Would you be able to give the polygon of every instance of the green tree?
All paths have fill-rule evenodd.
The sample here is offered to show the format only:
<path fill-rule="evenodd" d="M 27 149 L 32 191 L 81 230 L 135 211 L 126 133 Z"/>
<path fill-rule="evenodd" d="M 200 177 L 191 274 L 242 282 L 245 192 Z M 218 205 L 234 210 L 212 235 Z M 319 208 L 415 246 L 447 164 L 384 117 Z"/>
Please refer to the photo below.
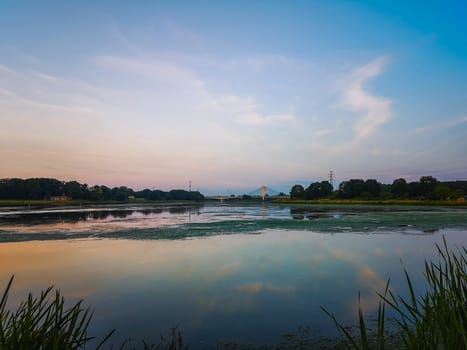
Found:
<path fill-rule="evenodd" d="M 327 181 L 322 181 L 320 182 L 311 183 L 305 191 L 305 198 L 308 199 L 313 199 L 328 198 L 332 193 L 332 185 Z"/>
<path fill-rule="evenodd" d="M 445 200 L 450 198 L 451 197 L 451 193 L 454 194 L 452 190 L 448 187 L 447 186 L 437 185 L 434 190 L 434 195 L 436 199 L 438 199 Z"/>
<path fill-rule="evenodd" d="M 69 181 L 64 184 L 64 191 L 65 195 L 72 198 L 73 199 L 80 199 L 81 197 L 81 184 L 76 181 Z"/>
<path fill-rule="evenodd" d="M 309 200 L 318 199 L 319 197 L 319 183 L 317 182 L 313 183 L 311 183 L 305 190 L 304 197 Z"/>
<path fill-rule="evenodd" d="M 350 180 L 342 182 L 339 187 L 339 191 L 340 197 L 345 198 L 355 198 L 360 197 L 363 192 L 366 192 L 366 188 L 365 181 L 361 179 L 350 179 Z"/>
<path fill-rule="evenodd" d="M 391 193 L 394 197 L 399 198 L 403 198 L 408 196 L 409 188 L 408 184 L 404 178 L 400 178 L 395 180 L 394 180 L 391 186 Z"/>
<path fill-rule="evenodd" d="M 305 191 L 303 186 L 298 184 L 297 184 L 293 186 L 290 192 L 290 195 L 291 199 L 304 199 L 305 197 Z"/>
<path fill-rule="evenodd" d="M 381 190 L 381 184 L 374 179 L 367 179 L 365 182 L 365 191 L 369 193 L 370 197 L 374 198 L 378 198 L 380 196 Z"/>
<path fill-rule="evenodd" d="M 429 198 L 433 196 L 434 194 L 434 190 L 436 186 L 438 183 L 437 179 L 431 176 L 422 176 L 420 179 L 420 185 L 422 194 L 425 198 Z"/>

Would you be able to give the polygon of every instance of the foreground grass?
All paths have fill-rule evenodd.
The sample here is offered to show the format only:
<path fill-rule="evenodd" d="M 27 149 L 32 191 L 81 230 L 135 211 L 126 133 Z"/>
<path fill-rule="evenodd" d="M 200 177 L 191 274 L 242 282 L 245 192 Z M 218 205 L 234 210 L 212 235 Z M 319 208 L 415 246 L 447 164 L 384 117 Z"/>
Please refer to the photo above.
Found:
<path fill-rule="evenodd" d="M 421 297 L 416 296 L 409 273 L 404 269 L 409 298 L 394 294 L 389 287 L 389 280 L 383 294 L 379 294 L 380 300 L 379 304 L 376 330 L 369 331 L 368 322 L 364 316 L 362 310 L 359 306 L 357 334 L 352 334 L 345 326 L 338 322 L 335 316 L 326 309 L 322 308 L 333 320 L 347 340 L 347 349 L 387 349 L 398 348 L 427 350 L 436 349 L 467 349 L 467 251 L 465 247 L 460 248 L 457 252 L 450 251 L 443 236 L 443 246 L 436 245 L 438 256 L 438 261 L 425 261 L 425 271 L 424 275 L 427 283 L 427 290 Z M 388 342 L 388 336 L 395 330 L 387 331 L 385 312 L 386 307 L 393 309 L 397 316 L 394 320 L 396 324 L 397 343 Z"/>
<path fill-rule="evenodd" d="M 338 329 L 342 332 L 343 338 L 328 339 L 309 336 L 309 329 L 293 334 L 286 335 L 283 343 L 272 346 L 260 346 L 231 343 L 227 344 L 218 343 L 216 348 L 225 350 L 242 349 L 343 349 L 421 349 L 467 349 L 467 250 L 464 246 L 456 251 L 449 250 L 443 237 L 443 246 L 436 245 L 438 261 L 425 261 L 426 292 L 420 296 L 416 295 L 409 274 L 404 270 L 409 298 L 405 298 L 392 292 L 388 281 L 384 293 L 379 294 L 380 300 L 376 328 L 370 329 L 368 321 L 359 306 L 357 332 L 351 331 L 351 327 L 342 325 L 331 312 L 322 307 L 323 311 L 333 320 Z M 49 288 L 36 297 L 30 294 L 15 311 L 7 310 L 6 305 L 13 280 L 12 276 L 0 301 L 0 349 L 10 350 L 35 349 L 85 349 L 89 342 L 96 339 L 88 335 L 88 329 L 93 314 L 87 309 L 83 309 L 81 301 L 67 308 L 63 298 L 57 290 L 53 296 L 53 287 Z M 128 340 L 117 349 L 172 350 L 183 350 L 188 348 L 179 330 L 175 326 L 166 337 L 162 336 L 158 345 Z M 396 318 L 388 321 L 386 314 L 387 306 L 396 312 Z M 108 342 L 113 330 L 98 344 L 96 349 L 102 348 Z M 391 327 L 387 326 L 392 321 Z"/>
<path fill-rule="evenodd" d="M 35 298 L 31 293 L 27 299 L 20 304 L 16 311 L 11 311 L 6 308 L 9 293 L 13 280 L 12 276 L 0 300 L 0 349 L 5 350 L 56 349 L 79 349 L 84 348 L 86 344 L 95 338 L 88 336 L 87 330 L 93 315 L 89 309 L 83 309 L 81 301 L 70 307 L 65 307 L 65 302 L 59 291 L 55 291 L 55 296 L 52 287 L 48 288 Z M 113 333 L 111 331 L 95 349 L 99 349 Z"/>

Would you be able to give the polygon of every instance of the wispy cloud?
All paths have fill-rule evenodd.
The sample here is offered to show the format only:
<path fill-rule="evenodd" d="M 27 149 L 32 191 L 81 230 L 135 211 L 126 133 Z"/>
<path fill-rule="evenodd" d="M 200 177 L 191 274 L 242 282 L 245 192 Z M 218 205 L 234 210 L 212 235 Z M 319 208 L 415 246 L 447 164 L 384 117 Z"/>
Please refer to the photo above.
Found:
<path fill-rule="evenodd" d="M 274 125 L 279 123 L 290 122 L 297 119 L 294 115 L 286 113 L 267 114 L 262 112 L 261 108 L 253 96 L 240 96 L 233 93 L 219 93 L 211 90 L 206 82 L 194 71 L 180 64 L 161 59 L 142 59 L 133 57 L 99 56 L 95 59 L 98 66 L 133 76 L 137 75 L 140 79 L 149 79 L 154 82 L 163 84 L 163 94 L 167 95 L 169 90 L 175 87 L 184 91 L 184 101 L 192 101 L 192 111 L 197 110 L 203 112 L 204 117 L 222 119 L 229 118 L 237 123 L 252 126 Z M 181 90 L 176 90 L 172 96 L 175 101 Z M 157 93 L 157 89 L 153 85 L 152 89 Z"/>
<path fill-rule="evenodd" d="M 382 125 L 392 118 L 392 112 L 391 108 L 392 102 L 389 98 L 374 95 L 365 88 L 368 82 L 382 74 L 389 61 L 388 56 L 383 56 L 365 65 L 354 70 L 345 82 L 343 97 L 343 104 L 350 110 L 358 113 L 362 113 L 354 125 L 355 134 L 359 138 L 364 138 L 374 133 Z"/>
<path fill-rule="evenodd" d="M 238 121 L 245 124 L 258 126 L 263 125 L 267 125 L 279 123 L 284 122 L 291 122 L 296 120 L 296 117 L 294 115 L 286 114 L 263 115 L 256 113 L 249 113 L 251 114 L 246 114 L 238 116 Z"/>
<path fill-rule="evenodd" d="M 63 116 L 77 116 L 75 115 L 81 116 L 86 115 L 99 116 L 99 112 L 90 108 L 83 107 L 77 106 L 66 106 L 64 105 L 47 103 L 28 98 L 23 97 L 9 90 L 0 88 L 0 99 L 8 100 L 9 104 L 13 103 L 19 105 L 36 107 L 41 109 L 47 112 L 64 112 Z"/>
<path fill-rule="evenodd" d="M 435 131 L 439 131 L 455 127 L 462 124 L 467 123 L 467 116 L 464 116 L 464 117 L 446 120 L 444 120 L 430 124 L 420 127 L 415 130 L 416 133 L 426 133 Z"/>
<path fill-rule="evenodd" d="M 2 71 L 8 73 L 13 73 L 14 71 L 4 65 L 0 64 L 0 71 Z"/>
<path fill-rule="evenodd" d="M 316 137 L 322 137 L 327 136 L 335 132 L 337 130 L 331 129 L 320 129 L 313 132 L 312 135 Z"/>
<path fill-rule="evenodd" d="M 166 83 L 177 83 L 185 85 L 191 85 L 195 87 L 203 87 L 204 84 L 193 72 L 178 65 L 165 60 L 153 59 L 141 59 L 130 57 L 123 57 L 117 56 L 103 55 L 96 58 L 96 63 L 100 66 L 109 69 L 117 70 L 120 72 L 134 75 L 136 74 L 142 77 L 157 79 Z"/>
<path fill-rule="evenodd" d="M 267 67 L 287 66 L 296 68 L 300 67 L 300 63 L 297 61 L 283 55 L 277 54 L 253 54 L 246 56 L 238 57 L 219 62 L 217 64 L 229 69 L 242 69 L 242 70 L 258 72 Z"/>
<path fill-rule="evenodd" d="M 37 78 L 46 80 L 54 82 L 60 81 L 61 79 L 61 78 L 48 74 L 42 73 L 44 72 L 34 71 L 35 70 L 31 71 Z"/>

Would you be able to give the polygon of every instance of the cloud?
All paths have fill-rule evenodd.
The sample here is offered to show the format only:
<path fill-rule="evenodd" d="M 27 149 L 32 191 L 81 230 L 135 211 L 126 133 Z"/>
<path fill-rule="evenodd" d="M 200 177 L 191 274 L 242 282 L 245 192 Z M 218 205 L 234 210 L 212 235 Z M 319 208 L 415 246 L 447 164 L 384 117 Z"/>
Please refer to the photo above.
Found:
<path fill-rule="evenodd" d="M 267 67 L 287 66 L 293 68 L 300 68 L 300 63 L 288 57 L 278 54 L 251 54 L 251 55 L 233 58 L 219 63 L 224 67 L 228 69 L 238 69 L 249 72 L 258 72 L 262 70 Z"/>
<path fill-rule="evenodd" d="M 381 96 L 375 96 L 365 89 L 367 83 L 382 74 L 389 61 L 388 57 L 384 56 L 377 59 L 365 65 L 354 70 L 345 83 L 343 98 L 343 105 L 353 112 L 362 113 L 354 125 L 354 128 L 357 138 L 361 139 L 369 136 L 378 130 L 378 128 L 392 118 L 391 100 Z"/>
<path fill-rule="evenodd" d="M 72 114 L 81 116 L 86 115 L 99 116 L 99 112 L 94 110 L 90 108 L 74 106 L 68 106 L 57 104 L 48 103 L 37 101 L 33 99 L 25 98 L 9 90 L 0 88 L 0 99 L 4 98 L 6 101 L 6 99 L 11 103 L 15 103 L 18 105 L 27 105 L 38 108 L 50 113 L 61 112 L 66 116 Z"/>
<path fill-rule="evenodd" d="M 37 78 L 54 82 L 60 81 L 62 79 L 55 76 L 49 74 L 45 74 L 45 73 L 33 70 L 32 69 L 31 73 L 37 77 Z"/>
<path fill-rule="evenodd" d="M 125 73 L 158 80 L 163 82 L 172 84 L 176 83 L 197 88 L 203 88 L 204 84 L 193 72 L 178 65 L 165 60 L 155 59 L 139 59 L 131 57 L 125 57 L 106 55 L 101 55 L 96 58 L 97 65 L 105 68 L 119 71 Z"/>
<path fill-rule="evenodd" d="M 258 114 L 253 112 L 248 114 L 239 115 L 238 120 L 240 123 L 257 126 L 274 124 L 284 122 L 288 122 L 295 121 L 296 117 L 292 115 L 287 114 L 265 115 Z"/>
<path fill-rule="evenodd" d="M 335 132 L 337 130 L 331 129 L 320 129 L 313 132 L 312 135 L 316 137 L 322 137 L 327 136 Z"/>
<path fill-rule="evenodd" d="M 181 89 L 184 93 L 184 101 L 192 101 L 191 114 L 195 110 L 203 114 L 205 119 L 216 118 L 220 121 L 227 118 L 240 124 L 255 126 L 274 125 L 280 123 L 290 122 L 297 119 L 294 115 L 286 113 L 263 114 L 255 98 L 249 96 L 245 97 L 227 93 L 218 93 L 208 88 L 208 84 L 193 71 L 183 65 L 159 59 L 142 59 L 130 57 L 106 56 L 98 56 L 95 61 L 99 66 L 126 74 L 136 76 L 140 79 L 148 79 L 154 82 L 163 84 L 164 91 L 158 91 L 153 87 L 154 91 L 171 97 L 175 100 L 179 99 Z M 171 95 L 170 88 L 176 88 L 175 95 Z"/>
<path fill-rule="evenodd" d="M 195 180 L 200 177 L 199 186 L 231 188 L 255 178 L 274 162 L 273 157 L 259 163 L 257 149 L 258 137 L 250 137 L 256 132 L 253 127 L 276 126 L 292 121 L 295 117 L 286 113 L 266 113 L 255 96 L 243 96 L 234 89 L 218 91 L 201 72 L 182 62 L 161 58 L 120 55 L 99 55 L 94 58 L 94 70 L 104 75 L 110 73 L 108 81 L 84 75 L 77 77 L 64 77 L 40 68 L 17 70 L 2 64 L 0 71 L 0 94 L 2 122 L 8 123 L 9 129 L 1 130 L 2 157 L 9 166 L 2 174 L 14 173 L 18 176 L 30 176 L 30 173 L 42 168 L 41 176 L 52 176 L 67 179 L 72 178 L 91 183 L 122 183 L 138 187 L 154 183 L 155 177 L 159 186 L 169 188 L 186 179 L 187 173 Z M 276 146 L 266 142 L 261 151 L 270 150 Z M 131 169 L 145 169 L 136 173 Z M 246 146 L 250 152 L 242 152 Z M 249 173 L 242 170 L 248 167 Z"/>
<path fill-rule="evenodd" d="M 4 65 L 0 64 L 0 71 L 2 71 L 8 73 L 13 73 L 15 72 Z"/>
<path fill-rule="evenodd" d="M 438 131 L 451 128 L 462 124 L 467 123 L 467 116 L 459 118 L 454 119 L 446 120 L 444 120 L 418 128 L 414 131 L 417 133 L 425 133 L 434 131 Z"/>

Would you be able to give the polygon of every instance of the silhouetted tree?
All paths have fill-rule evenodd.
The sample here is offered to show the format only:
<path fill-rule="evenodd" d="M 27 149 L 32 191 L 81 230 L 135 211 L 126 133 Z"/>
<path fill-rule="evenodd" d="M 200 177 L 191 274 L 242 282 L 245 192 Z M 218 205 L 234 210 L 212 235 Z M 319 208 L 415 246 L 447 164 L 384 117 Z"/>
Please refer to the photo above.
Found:
<path fill-rule="evenodd" d="M 438 183 L 437 179 L 431 176 L 422 176 L 419 181 L 420 183 L 421 193 L 424 198 L 433 198 L 434 196 L 434 190 L 436 186 Z"/>
<path fill-rule="evenodd" d="M 303 186 L 298 184 L 297 184 L 293 186 L 290 192 L 290 197 L 293 199 L 304 199 L 305 197 L 305 191 Z"/>
<path fill-rule="evenodd" d="M 326 198 L 330 196 L 332 192 L 332 185 L 327 181 L 323 181 L 319 182 L 311 183 L 305 190 L 305 198 L 308 199 L 315 199 Z"/>
<path fill-rule="evenodd" d="M 365 182 L 365 192 L 369 193 L 370 197 L 374 198 L 378 198 L 380 196 L 381 190 L 381 184 L 374 179 L 367 179 Z"/>
<path fill-rule="evenodd" d="M 408 196 L 409 192 L 409 187 L 405 179 L 404 178 L 401 178 L 394 180 L 391 186 L 391 193 L 394 197 L 399 198 L 404 198 Z"/>

